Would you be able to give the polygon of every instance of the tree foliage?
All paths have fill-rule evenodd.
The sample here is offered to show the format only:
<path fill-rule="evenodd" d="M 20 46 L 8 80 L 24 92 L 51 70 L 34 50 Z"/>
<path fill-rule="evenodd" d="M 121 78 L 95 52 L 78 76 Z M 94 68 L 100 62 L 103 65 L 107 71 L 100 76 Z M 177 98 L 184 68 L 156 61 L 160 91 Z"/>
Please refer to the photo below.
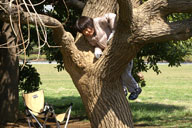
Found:
<path fill-rule="evenodd" d="M 65 28 L 75 36 L 76 35 L 76 31 L 74 27 L 75 22 L 78 17 L 80 16 L 81 12 L 81 10 L 72 8 L 68 8 L 66 5 L 65 7 L 63 1 L 46 1 L 45 3 L 38 6 L 36 6 L 36 8 L 37 12 L 41 14 L 45 14 L 55 18 L 64 23 Z M 20 90 L 25 90 L 23 91 L 29 92 L 34 91 L 38 89 L 41 83 L 39 74 L 38 73 L 35 68 L 36 67 L 33 67 L 29 64 L 25 64 L 23 70 L 21 67 L 23 66 L 20 66 L 20 84 L 19 86 Z M 60 52 L 58 48 L 53 48 L 46 45 L 41 49 L 41 53 L 39 54 L 44 54 L 46 55 L 46 59 L 51 62 L 51 61 L 55 61 L 58 63 L 57 66 L 57 70 L 59 71 L 64 70 L 64 66 L 61 53 Z M 30 33 L 31 38 L 31 42 L 26 51 L 28 57 L 34 50 L 36 50 L 38 46 L 37 41 L 37 36 L 36 29 L 34 25 L 30 25 L 31 27 Z M 53 42 L 51 29 L 47 29 L 48 37 L 48 42 L 50 46 L 55 46 L 55 43 Z M 27 26 L 25 25 L 23 25 L 22 29 L 25 34 L 24 33 L 24 38 L 27 39 L 28 38 L 27 31 Z M 45 11 L 43 7 L 47 5 L 52 5 L 54 8 L 54 10 L 49 10 Z M 40 1 L 33 1 L 34 3 L 38 3 Z M 31 83 L 30 84 L 30 80 L 35 80 Z M 21 44 L 20 48 L 22 49 L 23 47 Z M 35 53 L 38 54 L 38 52 Z"/>
<path fill-rule="evenodd" d="M 24 67 L 21 64 L 19 67 L 20 72 L 19 77 L 19 90 L 23 91 L 27 93 L 31 92 L 36 91 L 39 89 L 39 85 L 43 83 L 40 80 L 40 76 L 36 69 L 33 67 L 31 66 L 33 65 L 25 64 Z"/>

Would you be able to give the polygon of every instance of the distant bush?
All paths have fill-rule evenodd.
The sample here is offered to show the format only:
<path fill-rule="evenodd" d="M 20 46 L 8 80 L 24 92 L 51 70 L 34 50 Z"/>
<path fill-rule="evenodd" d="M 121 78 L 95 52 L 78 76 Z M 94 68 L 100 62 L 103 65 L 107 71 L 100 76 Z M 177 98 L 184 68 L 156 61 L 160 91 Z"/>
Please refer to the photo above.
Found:
<path fill-rule="evenodd" d="M 46 55 L 40 55 L 38 59 L 38 56 L 38 54 L 30 54 L 30 56 L 26 56 L 26 60 L 34 60 L 39 59 L 42 60 L 46 60 Z M 20 55 L 19 58 L 20 60 L 24 60 L 25 58 L 25 56 L 24 55 Z"/>
<path fill-rule="evenodd" d="M 184 57 L 185 62 L 192 62 L 192 55 L 189 55 L 187 56 Z"/>

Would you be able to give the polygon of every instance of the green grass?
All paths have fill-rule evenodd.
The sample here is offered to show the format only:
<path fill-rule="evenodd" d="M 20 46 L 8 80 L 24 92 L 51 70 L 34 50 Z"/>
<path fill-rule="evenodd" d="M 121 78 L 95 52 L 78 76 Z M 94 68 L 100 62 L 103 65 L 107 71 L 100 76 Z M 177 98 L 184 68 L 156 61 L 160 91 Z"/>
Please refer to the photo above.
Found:
<path fill-rule="evenodd" d="M 162 72 L 160 75 L 156 75 L 153 71 L 148 71 L 147 73 L 143 73 L 147 82 L 147 86 L 143 88 L 143 91 L 137 100 L 133 101 L 130 101 L 131 108 L 133 115 L 134 121 L 136 126 L 143 127 L 159 127 L 188 128 L 192 127 L 192 69 L 192 65 L 184 64 L 180 67 L 176 68 L 177 67 L 170 68 L 165 64 L 159 66 Z M 34 65 L 37 69 L 41 75 L 42 85 L 39 87 L 44 90 L 45 94 L 45 98 L 47 102 L 54 105 L 57 113 L 64 111 L 60 107 L 67 103 L 74 102 L 73 108 L 72 115 L 74 117 L 81 117 L 85 118 L 86 116 L 84 108 L 79 94 L 71 80 L 69 76 L 65 71 L 59 72 L 53 67 L 57 66 L 53 64 L 44 64 L 40 65 Z M 20 104 L 21 110 L 23 105 L 20 99 Z"/>
<path fill-rule="evenodd" d="M 192 127 L 192 74 L 191 76 L 192 70 L 192 65 L 188 64 L 184 64 L 180 67 L 176 68 L 177 67 L 170 68 L 169 69 L 167 65 L 159 65 L 160 68 L 162 72 L 160 75 L 156 75 L 153 71 L 150 71 L 146 73 L 143 73 L 147 82 L 147 86 L 143 88 L 143 91 L 139 97 L 136 101 L 131 102 L 131 106 L 134 118 L 136 125 L 148 125 L 152 126 L 171 127 L 184 127 L 188 128 Z"/>

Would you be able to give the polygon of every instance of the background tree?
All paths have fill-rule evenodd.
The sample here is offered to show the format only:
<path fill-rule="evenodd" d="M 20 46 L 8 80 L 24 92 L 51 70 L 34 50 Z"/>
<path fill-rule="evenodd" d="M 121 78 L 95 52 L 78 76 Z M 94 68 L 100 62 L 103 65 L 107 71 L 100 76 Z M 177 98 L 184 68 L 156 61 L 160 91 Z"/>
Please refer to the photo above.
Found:
<path fill-rule="evenodd" d="M 57 20 L 48 16 L 43 15 L 39 15 L 40 18 L 36 20 L 31 19 L 36 15 L 32 13 L 27 13 L 21 10 L 20 9 L 22 23 L 27 23 L 27 16 L 31 24 L 40 23 L 43 21 L 43 26 L 52 26 L 54 41 L 58 45 L 63 47 L 59 48 L 62 54 L 64 64 L 65 68 L 71 76 L 74 83 L 80 94 L 90 120 L 92 127 L 133 127 L 133 124 L 130 109 L 127 100 L 124 95 L 121 84 L 120 77 L 126 66 L 129 61 L 134 58 L 143 46 L 154 42 L 158 43 L 162 42 L 166 42 L 169 40 L 184 40 L 191 37 L 191 20 L 184 20 L 177 22 L 168 22 L 166 16 L 174 12 L 191 12 L 192 1 L 184 0 L 180 0 L 179 2 L 175 0 L 168 1 L 164 0 L 151 0 L 144 2 L 141 6 L 139 1 L 135 0 L 125 0 L 127 1 L 118 0 L 119 6 L 119 11 L 117 1 L 113 0 L 110 1 L 106 0 L 88 0 L 86 5 L 83 11 L 83 15 L 94 17 L 100 16 L 105 13 L 110 12 L 117 12 L 118 16 L 118 22 L 116 32 L 113 39 L 110 42 L 109 47 L 105 50 L 103 55 L 100 59 L 96 61 L 92 52 L 93 48 L 89 45 L 87 43 L 81 35 L 78 35 L 75 41 L 72 35 L 64 29 L 61 23 Z M 13 4 L 11 9 L 7 4 L 0 4 L 4 9 L 10 11 L 2 11 L 1 14 L 0 19 L 7 22 L 9 19 L 8 15 L 15 14 L 13 10 L 17 10 Z M 12 15 L 14 20 L 18 20 L 17 15 Z M 181 5 L 184 8 L 180 8 Z"/>
<path fill-rule="evenodd" d="M 0 45 L 4 47 L 0 49 L 0 116 L 0 123 L 3 123 L 8 121 L 11 122 L 16 121 L 18 117 L 18 105 L 19 101 L 18 94 L 18 87 L 19 67 L 19 62 L 17 54 L 17 47 L 16 45 L 19 40 L 18 39 L 20 38 L 16 38 L 13 32 L 10 24 L 6 23 L 2 23 L 1 25 L 3 25 L 2 28 L 0 35 Z M 18 30 L 18 26 L 17 24 L 13 24 L 17 34 L 19 34 Z"/>

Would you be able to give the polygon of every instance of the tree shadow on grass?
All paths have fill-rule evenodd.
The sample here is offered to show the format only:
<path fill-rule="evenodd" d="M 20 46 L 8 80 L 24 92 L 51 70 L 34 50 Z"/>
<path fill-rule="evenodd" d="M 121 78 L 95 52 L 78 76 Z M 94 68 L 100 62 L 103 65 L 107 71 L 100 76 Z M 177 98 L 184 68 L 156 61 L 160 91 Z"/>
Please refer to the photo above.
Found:
<path fill-rule="evenodd" d="M 168 105 L 155 103 L 149 103 L 135 102 L 131 102 L 130 105 L 133 115 L 134 122 L 138 125 L 136 126 L 157 126 L 162 124 L 160 123 L 164 123 L 164 124 L 169 121 L 176 121 L 181 120 L 181 117 L 178 118 L 176 114 L 175 116 L 175 112 L 184 111 L 186 108 L 183 106 Z"/>
<path fill-rule="evenodd" d="M 58 98 L 45 97 L 45 101 L 46 99 L 48 102 L 48 103 L 52 104 L 56 112 L 57 113 L 61 113 L 66 109 L 66 105 L 70 105 L 68 104 L 73 103 L 71 117 L 74 118 L 78 118 L 80 120 L 88 119 L 86 115 L 85 109 L 84 107 L 81 99 L 80 96 L 68 96 L 64 97 Z"/>
<path fill-rule="evenodd" d="M 71 119 L 72 118 L 78 119 L 77 118 L 80 120 L 88 119 L 85 112 L 85 108 L 84 107 L 81 99 L 80 96 L 69 96 L 57 98 L 49 97 L 50 96 L 45 96 L 45 100 L 44 102 L 49 104 L 53 106 L 54 109 L 56 114 L 63 113 L 67 108 L 66 104 L 67 105 L 70 105 L 68 104 L 73 103 L 71 115 Z M 23 99 L 22 96 L 19 96 L 19 107 L 20 111 L 25 112 L 24 109 Z"/>
<path fill-rule="evenodd" d="M 169 117 L 169 115 L 174 115 L 174 112 L 177 111 L 184 111 L 186 107 L 182 106 L 168 105 L 163 104 L 151 103 L 133 102 L 130 103 L 131 110 L 133 114 L 133 119 L 137 126 L 156 126 L 160 125 L 158 124 L 153 123 L 158 120 L 159 121 L 165 122 L 168 120 L 180 120 L 180 118 L 174 117 Z M 73 105 L 71 117 L 73 119 L 86 120 L 88 119 L 81 99 L 80 96 L 63 96 L 65 97 L 57 98 L 49 97 L 45 97 L 45 102 L 49 103 L 49 104 L 53 105 L 54 108 L 56 113 L 60 113 L 64 112 L 66 108 L 65 106 L 68 104 L 73 103 Z M 24 106 L 23 105 L 23 102 L 21 96 L 20 98 L 20 106 Z M 20 109 L 23 109 L 22 112 L 23 110 L 24 112 L 24 107 L 22 108 L 20 107 Z M 145 123 L 139 123 L 141 122 L 147 122 Z"/>

